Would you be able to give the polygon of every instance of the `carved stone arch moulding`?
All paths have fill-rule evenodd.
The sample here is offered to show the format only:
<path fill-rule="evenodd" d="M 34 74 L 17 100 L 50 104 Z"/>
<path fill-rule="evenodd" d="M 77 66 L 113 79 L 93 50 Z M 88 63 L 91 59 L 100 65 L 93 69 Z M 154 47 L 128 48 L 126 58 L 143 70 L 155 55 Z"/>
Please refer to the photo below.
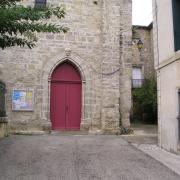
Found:
<path fill-rule="evenodd" d="M 85 82 L 86 80 L 84 71 L 82 67 L 82 65 L 81 65 L 76 61 L 70 57 L 68 56 L 65 57 L 61 59 L 55 63 L 50 71 L 48 76 L 48 80 L 52 79 L 51 78 L 51 76 L 56 67 L 63 63 L 67 61 L 68 62 L 72 63 L 72 65 L 73 65 L 77 68 L 80 73 L 82 80 L 82 82 Z"/>

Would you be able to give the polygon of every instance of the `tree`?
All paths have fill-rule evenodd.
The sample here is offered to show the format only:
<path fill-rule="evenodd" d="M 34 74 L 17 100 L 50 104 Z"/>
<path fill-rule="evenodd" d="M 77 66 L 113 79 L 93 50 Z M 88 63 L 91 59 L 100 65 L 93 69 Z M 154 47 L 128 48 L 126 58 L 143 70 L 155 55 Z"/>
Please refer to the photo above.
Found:
<path fill-rule="evenodd" d="M 134 115 L 133 115 L 135 119 L 142 120 L 146 122 L 147 123 L 157 123 L 157 83 L 155 79 L 153 78 L 149 78 L 151 79 L 146 79 L 141 88 L 139 88 L 133 89 L 132 94 L 134 109 L 135 110 Z"/>
<path fill-rule="evenodd" d="M 0 0 L 0 48 L 4 49 L 5 48 L 13 46 L 27 46 L 30 48 L 34 47 L 37 41 L 36 33 L 45 32 L 59 33 L 61 32 L 66 33 L 68 30 L 68 28 L 61 25 L 58 25 L 54 23 L 47 23 L 46 19 L 50 19 L 52 16 L 56 16 L 59 20 L 65 17 L 65 10 L 62 6 L 52 7 L 54 6 L 44 7 L 46 8 L 38 7 L 26 7 L 22 6 L 19 2 L 21 0 Z"/>

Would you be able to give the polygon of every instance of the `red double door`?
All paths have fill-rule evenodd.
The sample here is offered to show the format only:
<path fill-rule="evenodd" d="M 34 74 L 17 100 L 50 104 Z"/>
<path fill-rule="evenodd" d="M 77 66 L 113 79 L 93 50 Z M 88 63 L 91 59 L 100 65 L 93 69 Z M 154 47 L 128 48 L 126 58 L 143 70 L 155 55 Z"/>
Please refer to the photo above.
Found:
<path fill-rule="evenodd" d="M 52 129 L 57 130 L 78 130 L 80 129 L 81 117 L 81 98 L 82 88 L 81 77 L 78 71 L 72 64 L 68 63 L 63 63 L 55 69 L 52 75 L 51 80 L 51 90 L 50 109 L 50 113 L 52 125 Z"/>

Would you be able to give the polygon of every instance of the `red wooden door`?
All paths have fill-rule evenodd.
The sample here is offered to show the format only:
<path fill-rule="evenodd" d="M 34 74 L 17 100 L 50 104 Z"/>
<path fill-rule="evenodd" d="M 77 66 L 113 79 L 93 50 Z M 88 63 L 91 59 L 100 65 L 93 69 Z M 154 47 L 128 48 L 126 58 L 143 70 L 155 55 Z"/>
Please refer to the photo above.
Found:
<path fill-rule="evenodd" d="M 81 93 L 82 89 L 81 78 L 79 72 L 69 63 L 63 63 L 63 64 L 57 67 L 54 71 L 51 78 L 51 88 L 50 113 L 52 125 L 52 129 L 57 130 L 79 130 L 80 128 L 81 116 Z"/>

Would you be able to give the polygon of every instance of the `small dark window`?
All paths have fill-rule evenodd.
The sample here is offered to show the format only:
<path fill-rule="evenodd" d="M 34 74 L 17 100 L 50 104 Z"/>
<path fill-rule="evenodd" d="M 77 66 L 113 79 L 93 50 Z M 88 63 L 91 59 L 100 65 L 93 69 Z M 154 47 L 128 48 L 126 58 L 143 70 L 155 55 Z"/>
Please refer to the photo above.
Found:
<path fill-rule="evenodd" d="M 35 7 L 38 8 L 45 8 L 46 6 L 46 0 L 35 0 Z"/>
<path fill-rule="evenodd" d="M 176 51 L 180 50 L 180 25 L 179 21 L 180 17 L 180 0 L 172 0 L 173 12 L 173 16 L 174 32 L 174 39 L 175 51 Z"/>

